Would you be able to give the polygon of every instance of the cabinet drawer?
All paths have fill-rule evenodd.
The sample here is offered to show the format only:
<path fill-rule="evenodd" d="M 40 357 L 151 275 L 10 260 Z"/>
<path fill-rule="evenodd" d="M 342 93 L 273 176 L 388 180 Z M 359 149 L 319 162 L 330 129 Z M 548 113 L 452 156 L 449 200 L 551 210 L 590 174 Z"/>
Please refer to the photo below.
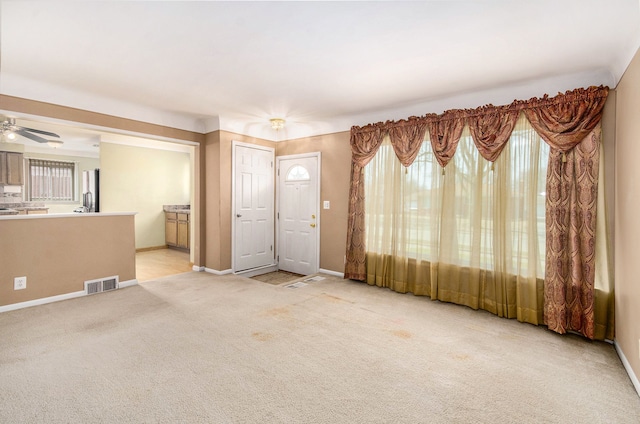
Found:
<path fill-rule="evenodd" d="M 166 219 L 171 220 L 176 220 L 177 218 L 177 214 L 174 212 L 165 212 L 165 215 Z"/>
<path fill-rule="evenodd" d="M 185 213 L 177 213 L 177 219 L 180 221 L 189 221 L 189 214 Z"/>

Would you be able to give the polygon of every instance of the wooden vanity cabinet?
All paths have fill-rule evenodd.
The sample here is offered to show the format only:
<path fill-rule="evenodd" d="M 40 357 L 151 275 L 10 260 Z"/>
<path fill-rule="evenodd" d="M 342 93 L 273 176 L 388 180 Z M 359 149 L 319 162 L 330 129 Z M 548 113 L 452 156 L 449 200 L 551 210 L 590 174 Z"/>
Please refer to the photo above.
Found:
<path fill-rule="evenodd" d="M 173 212 L 165 212 L 165 241 L 168 246 L 177 246 L 177 213 Z"/>
<path fill-rule="evenodd" d="M 189 241 L 189 213 L 165 212 L 165 242 L 168 246 L 181 248 L 184 249 L 189 249 L 190 246 Z"/>
<path fill-rule="evenodd" d="M 23 166 L 23 153 L 1 151 L 0 154 L 0 184 L 5 185 L 24 185 Z"/>
<path fill-rule="evenodd" d="M 177 213 L 177 247 L 188 249 L 190 247 L 189 240 L 189 214 L 183 213 Z"/>

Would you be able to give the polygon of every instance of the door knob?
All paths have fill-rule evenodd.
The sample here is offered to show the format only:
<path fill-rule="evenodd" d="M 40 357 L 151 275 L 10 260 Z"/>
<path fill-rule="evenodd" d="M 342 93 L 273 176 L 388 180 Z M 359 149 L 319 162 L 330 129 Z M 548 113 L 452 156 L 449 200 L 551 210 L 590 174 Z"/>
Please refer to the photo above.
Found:
<path fill-rule="evenodd" d="M 243 215 L 240 214 L 235 215 L 239 218 Z"/>
<path fill-rule="evenodd" d="M 313 229 L 314 227 L 315 229 L 316 225 L 315 223 L 311 223 L 310 225 Z"/>

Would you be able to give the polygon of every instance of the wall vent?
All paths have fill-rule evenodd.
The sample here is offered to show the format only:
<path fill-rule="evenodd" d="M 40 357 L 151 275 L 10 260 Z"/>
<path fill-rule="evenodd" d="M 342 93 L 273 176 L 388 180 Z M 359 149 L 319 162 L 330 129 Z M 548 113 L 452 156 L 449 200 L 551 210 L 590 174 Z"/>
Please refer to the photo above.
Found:
<path fill-rule="evenodd" d="M 92 280 L 84 282 L 85 292 L 87 295 L 92 294 L 118 289 L 119 276 L 113 276 L 100 279 Z"/>

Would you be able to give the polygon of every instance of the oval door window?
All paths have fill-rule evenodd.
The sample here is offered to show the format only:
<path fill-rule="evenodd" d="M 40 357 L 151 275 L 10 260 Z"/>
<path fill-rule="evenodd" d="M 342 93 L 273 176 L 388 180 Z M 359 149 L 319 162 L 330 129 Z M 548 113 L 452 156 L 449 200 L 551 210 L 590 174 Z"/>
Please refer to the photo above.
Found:
<path fill-rule="evenodd" d="M 288 172 L 286 177 L 286 181 L 299 181 L 310 180 L 310 175 L 306 168 L 300 165 L 294 165 Z"/>

